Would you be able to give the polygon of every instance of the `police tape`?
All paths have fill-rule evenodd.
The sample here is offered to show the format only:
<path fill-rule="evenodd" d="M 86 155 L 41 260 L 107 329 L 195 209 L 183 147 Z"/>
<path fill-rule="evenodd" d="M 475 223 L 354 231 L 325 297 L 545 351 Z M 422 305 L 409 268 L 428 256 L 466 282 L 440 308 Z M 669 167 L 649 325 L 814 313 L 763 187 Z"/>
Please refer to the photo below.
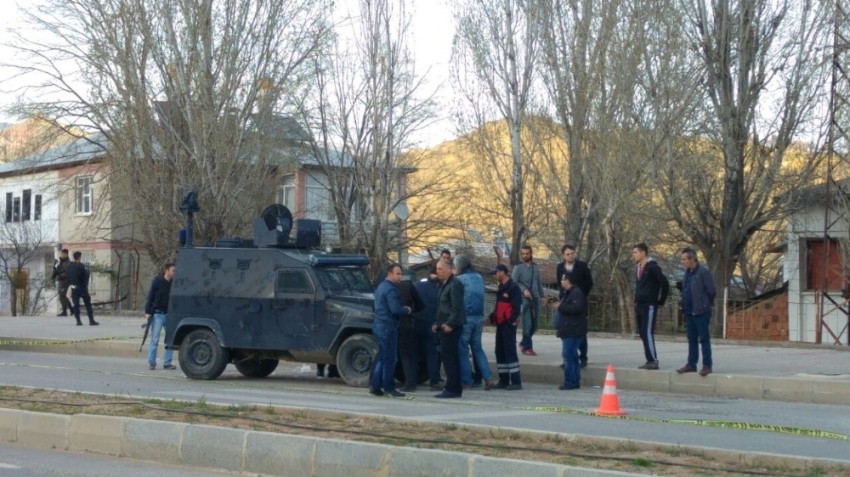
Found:
<path fill-rule="evenodd" d="M 73 344 L 82 344 L 107 341 L 132 341 L 141 340 L 141 337 L 105 337 L 103 338 L 94 338 L 67 340 L 35 340 L 8 338 L 0 338 L 0 346 L 29 346 L 36 347 L 57 346 L 61 346 Z"/>
<path fill-rule="evenodd" d="M 691 425 L 741 430 L 773 432 L 800 436 L 840 440 L 850 440 L 850 435 L 815 429 L 811 429 L 788 426 L 754 423 L 739 421 L 731 421 L 700 419 L 674 419 L 633 416 L 607 416 L 596 414 L 595 412 L 561 407 L 533 406 L 520 409 L 533 411 L 583 415 L 636 421 L 645 422 L 677 424 Z"/>

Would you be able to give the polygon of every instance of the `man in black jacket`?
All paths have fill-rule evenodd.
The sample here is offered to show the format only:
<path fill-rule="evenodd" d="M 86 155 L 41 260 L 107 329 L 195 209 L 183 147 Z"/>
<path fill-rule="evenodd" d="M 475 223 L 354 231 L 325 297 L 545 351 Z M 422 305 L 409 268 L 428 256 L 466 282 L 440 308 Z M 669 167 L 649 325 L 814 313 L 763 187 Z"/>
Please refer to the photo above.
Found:
<path fill-rule="evenodd" d="M 145 311 L 146 318 L 150 322 L 150 340 L 148 358 L 149 370 L 155 370 L 158 345 L 161 332 L 164 328 L 167 313 L 172 281 L 176 268 L 175 263 L 168 263 L 164 266 L 162 275 L 157 275 L 153 280 L 146 300 Z M 163 369 L 173 370 L 177 367 L 172 364 L 173 350 L 166 349 L 164 353 Z"/>
<path fill-rule="evenodd" d="M 575 279 L 571 273 L 565 273 L 560 278 L 561 287 L 564 292 L 557 307 L 560 317 L 557 335 L 562 341 L 562 355 L 564 363 L 564 383 L 558 388 L 562 390 L 580 389 L 580 363 L 576 352 L 582 338 L 587 332 L 587 302 L 581 289 L 574 283 Z"/>
<path fill-rule="evenodd" d="M 582 292 L 586 300 L 587 299 L 593 286 L 593 283 L 591 271 L 587 263 L 581 260 L 577 259 L 576 248 L 575 246 L 568 244 L 562 247 L 561 252 L 564 260 L 557 265 L 556 274 L 559 284 L 565 274 L 570 273 L 575 280 L 574 286 L 577 286 Z M 578 347 L 579 352 L 580 368 L 586 368 L 588 361 L 588 346 L 587 337 L 585 333 Z M 562 287 L 559 294 L 559 299 L 563 298 L 565 292 Z"/>
<path fill-rule="evenodd" d="M 656 325 L 658 309 L 665 303 L 669 290 L 669 282 L 656 262 L 648 256 L 648 246 L 644 243 L 640 243 L 634 246 L 632 253 L 632 259 L 637 265 L 637 270 L 635 290 L 635 305 L 638 329 L 644 347 L 646 363 L 638 369 L 659 370 L 659 365 L 654 336 Z"/>
<path fill-rule="evenodd" d="M 415 283 L 414 286 L 424 305 L 422 309 L 414 313 L 414 323 L 416 342 L 417 358 L 414 362 L 417 376 L 418 374 L 418 362 L 424 357 L 428 370 L 429 382 L 432 390 L 441 390 L 439 362 L 437 355 L 437 345 L 435 333 L 432 329 L 435 320 L 440 282 L 435 269 L 431 269 L 427 278 Z"/>
<path fill-rule="evenodd" d="M 460 375 L 459 339 L 465 320 L 463 285 L 453 276 L 453 263 L 441 259 L 437 264 L 437 274 L 442 283 L 438 296 L 437 309 L 433 331 L 438 334 L 441 351 L 441 357 L 446 375 L 446 384 L 442 393 L 434 396 L 438 398 L 460 398 L 463 390 Z"/>
<path fill-rule="evenodd" d="M 89 326 L 96 326 L 100 324 L 94 320 L 90 296 L 88 290 L 88 286 L 90 275 L 87 269 L 81 262 L 82 252 L 76 251 L 73 255 L 74 261 L 67 266 L 67 275 L 72 291 L 72 300 L 73 310 L 77 326 L 83 325 L 80 318 L 80 300 L 82 299 L 85 305 L 89 321 Z"/>

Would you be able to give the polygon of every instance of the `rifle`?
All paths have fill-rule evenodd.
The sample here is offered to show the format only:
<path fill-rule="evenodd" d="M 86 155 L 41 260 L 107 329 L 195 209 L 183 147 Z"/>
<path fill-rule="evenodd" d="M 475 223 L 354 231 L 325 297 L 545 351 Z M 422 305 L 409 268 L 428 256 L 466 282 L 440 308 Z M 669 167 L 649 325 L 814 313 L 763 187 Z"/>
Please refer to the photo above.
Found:
<path fill-rule="evenodd" d="M 144 329 L 143 337 L 140 345 L 139 352 L 141 352 L 145 343 L 146 340 L 149 334 L 152 320 L 154 315 L 150 315 L 150 316 L 142 326 Z"/>

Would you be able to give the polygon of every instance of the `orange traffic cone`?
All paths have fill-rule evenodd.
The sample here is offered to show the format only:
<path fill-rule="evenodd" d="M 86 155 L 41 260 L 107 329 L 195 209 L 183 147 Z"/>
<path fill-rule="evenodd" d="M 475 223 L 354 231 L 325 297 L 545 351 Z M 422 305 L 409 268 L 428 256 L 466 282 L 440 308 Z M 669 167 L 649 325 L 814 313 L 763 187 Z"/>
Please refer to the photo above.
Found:
<path fill-rule="evenodd" d="M 609 364 L 599 407 L 596 410 L 594 414 L 610 416 L 624 416 L 628 413 L 620 408 L 613 365 Z"/>

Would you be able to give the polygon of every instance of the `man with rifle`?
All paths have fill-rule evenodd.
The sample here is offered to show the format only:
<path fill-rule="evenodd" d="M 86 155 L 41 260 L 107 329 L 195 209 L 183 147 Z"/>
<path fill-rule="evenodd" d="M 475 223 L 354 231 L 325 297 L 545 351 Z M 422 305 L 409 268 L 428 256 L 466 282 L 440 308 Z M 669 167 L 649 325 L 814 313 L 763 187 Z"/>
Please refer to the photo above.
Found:
<path fill-rule="evenodd" d="M 164 266 L 162 275 L 157 275 L 153 280 L 147 298 L 145 308 L 145 314 L 147 322 L 145 333 L 142 342 L 142 346 L 150 330 L 151 336 L 148 357 L 149 370 L 156 370 L 157 350 L 160 336 L 165 324 L 172 280 L 176 269 L 175 263 L 168 263 Z M 163 364 L 163 369 L 170 370 L 177 369 L 172 363 L 173 351 L 167 348 L 164 353 Z"/>

